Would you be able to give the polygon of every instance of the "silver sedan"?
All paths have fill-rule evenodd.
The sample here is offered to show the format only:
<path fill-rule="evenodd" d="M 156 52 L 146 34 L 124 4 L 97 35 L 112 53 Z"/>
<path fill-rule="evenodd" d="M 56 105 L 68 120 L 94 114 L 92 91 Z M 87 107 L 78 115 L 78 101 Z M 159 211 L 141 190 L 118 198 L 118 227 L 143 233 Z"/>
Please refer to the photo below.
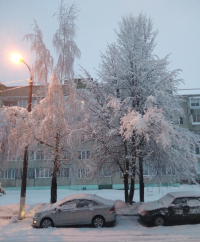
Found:
<path fill-rule="evenodd" d="M 104 227 L 105 223 L 114 222 L 116 218 L 116 212 L 115 208 L 114 201 L 103 198 L 95 195 L 89 194 L 75 194 L 77 195 L 72 195 L 65 198 L 53 204 L 48 204 L 44 206 L 40 209 L 35 214 L 33 218 L 33 227 L 38 227 L 47 228 L 53 226 L 57 226 L 91 224 L 95 227 L 99 228 L 100 227 Z"/>

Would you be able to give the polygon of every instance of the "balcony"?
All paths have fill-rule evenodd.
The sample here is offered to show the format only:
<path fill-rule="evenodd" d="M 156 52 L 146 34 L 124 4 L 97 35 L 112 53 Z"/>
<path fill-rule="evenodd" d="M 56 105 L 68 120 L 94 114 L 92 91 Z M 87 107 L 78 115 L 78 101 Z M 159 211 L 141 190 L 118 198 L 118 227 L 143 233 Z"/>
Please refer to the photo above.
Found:
<path fill-rule="evenodd" d="M 190 109 L 200 109 L 200 97 L 194 97 L 196 98 L 191 98 L 190 101 Z"/>

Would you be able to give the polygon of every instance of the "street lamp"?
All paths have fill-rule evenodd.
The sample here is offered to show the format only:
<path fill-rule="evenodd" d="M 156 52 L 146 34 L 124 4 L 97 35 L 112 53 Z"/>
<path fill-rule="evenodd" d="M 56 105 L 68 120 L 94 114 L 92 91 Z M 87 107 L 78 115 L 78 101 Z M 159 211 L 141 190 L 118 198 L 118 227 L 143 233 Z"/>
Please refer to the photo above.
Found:
<path fill-rule="evenodd" d="M 26 190 L 27 180 L 28 162 L 28 145 L 26 145 L 24 153 L 23 166 L 23 172 L 22 177 L 21 190 L 20 205 L 18 219 L 20 220 L 24 218 L 25 216 L 25 204 Z M 12 60 L 17 63 L 23 62 L 27 67 L 28 68 L 30 73 L 29 86 L 29 93 L 28 104 L 27 108 L 28 112 L 31 112 L 32 94 L 32 90 L 33 82 L 32 73 L 30 68 L 26 62 L 17 54 L 13 54 L 12 56 Z"/>
<path fill-rule="evenodd" d="M 19 63 L 23 62 L 27 67 L 28 68 L 30 73 L 29 86 L 29 93 L 28 104 L 27 108 L 28 112 L 31 112 L 32 95 L 32 94 L 33 78 L 31 69 L 27 63 L 23 60 L 19 54 L 13 54 L 11 57 L 11 58 L 15 63 Z"/>

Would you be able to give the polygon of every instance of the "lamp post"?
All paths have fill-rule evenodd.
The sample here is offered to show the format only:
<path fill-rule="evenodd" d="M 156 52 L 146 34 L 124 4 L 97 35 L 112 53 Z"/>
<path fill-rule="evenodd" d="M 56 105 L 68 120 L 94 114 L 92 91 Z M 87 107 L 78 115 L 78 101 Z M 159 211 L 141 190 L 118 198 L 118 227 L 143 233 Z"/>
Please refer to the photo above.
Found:
<path fill-rule="evenodd" d="M 24 151 L 23 166 L 22 180 L 21 187 L 21 191 L 20 204 L 18 218 L 20 220 L 24 218 L 25 216 L 25 204 L 26 190 L 27 180 L 28 162 L 28 146 L 27 144 Z M 30 74 L 29 85 L 29 93 L 28 104 L 27 108 L 28 112 L 31 112 L 32 94 L 33 79 L 31 70 L 29 66 L 19 55 L 15 54 L 12 56 L 12 60 L 19 63 L 22 62 L 26 65 L 29 70 Z"/>

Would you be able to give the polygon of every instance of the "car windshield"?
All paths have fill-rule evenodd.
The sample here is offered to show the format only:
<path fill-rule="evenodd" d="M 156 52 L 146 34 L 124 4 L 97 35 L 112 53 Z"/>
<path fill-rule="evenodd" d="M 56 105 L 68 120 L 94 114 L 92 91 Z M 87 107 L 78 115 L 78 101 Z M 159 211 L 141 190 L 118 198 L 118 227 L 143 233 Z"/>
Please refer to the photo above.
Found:
<path fill-rule="evenodd" d="M 173 202 L 174 198 L 175 197 L 173 197 L 168 194 L 164 196 L 159 199 L 158 202 L 162 203 L 163 205 L 168 206 Z"/>

